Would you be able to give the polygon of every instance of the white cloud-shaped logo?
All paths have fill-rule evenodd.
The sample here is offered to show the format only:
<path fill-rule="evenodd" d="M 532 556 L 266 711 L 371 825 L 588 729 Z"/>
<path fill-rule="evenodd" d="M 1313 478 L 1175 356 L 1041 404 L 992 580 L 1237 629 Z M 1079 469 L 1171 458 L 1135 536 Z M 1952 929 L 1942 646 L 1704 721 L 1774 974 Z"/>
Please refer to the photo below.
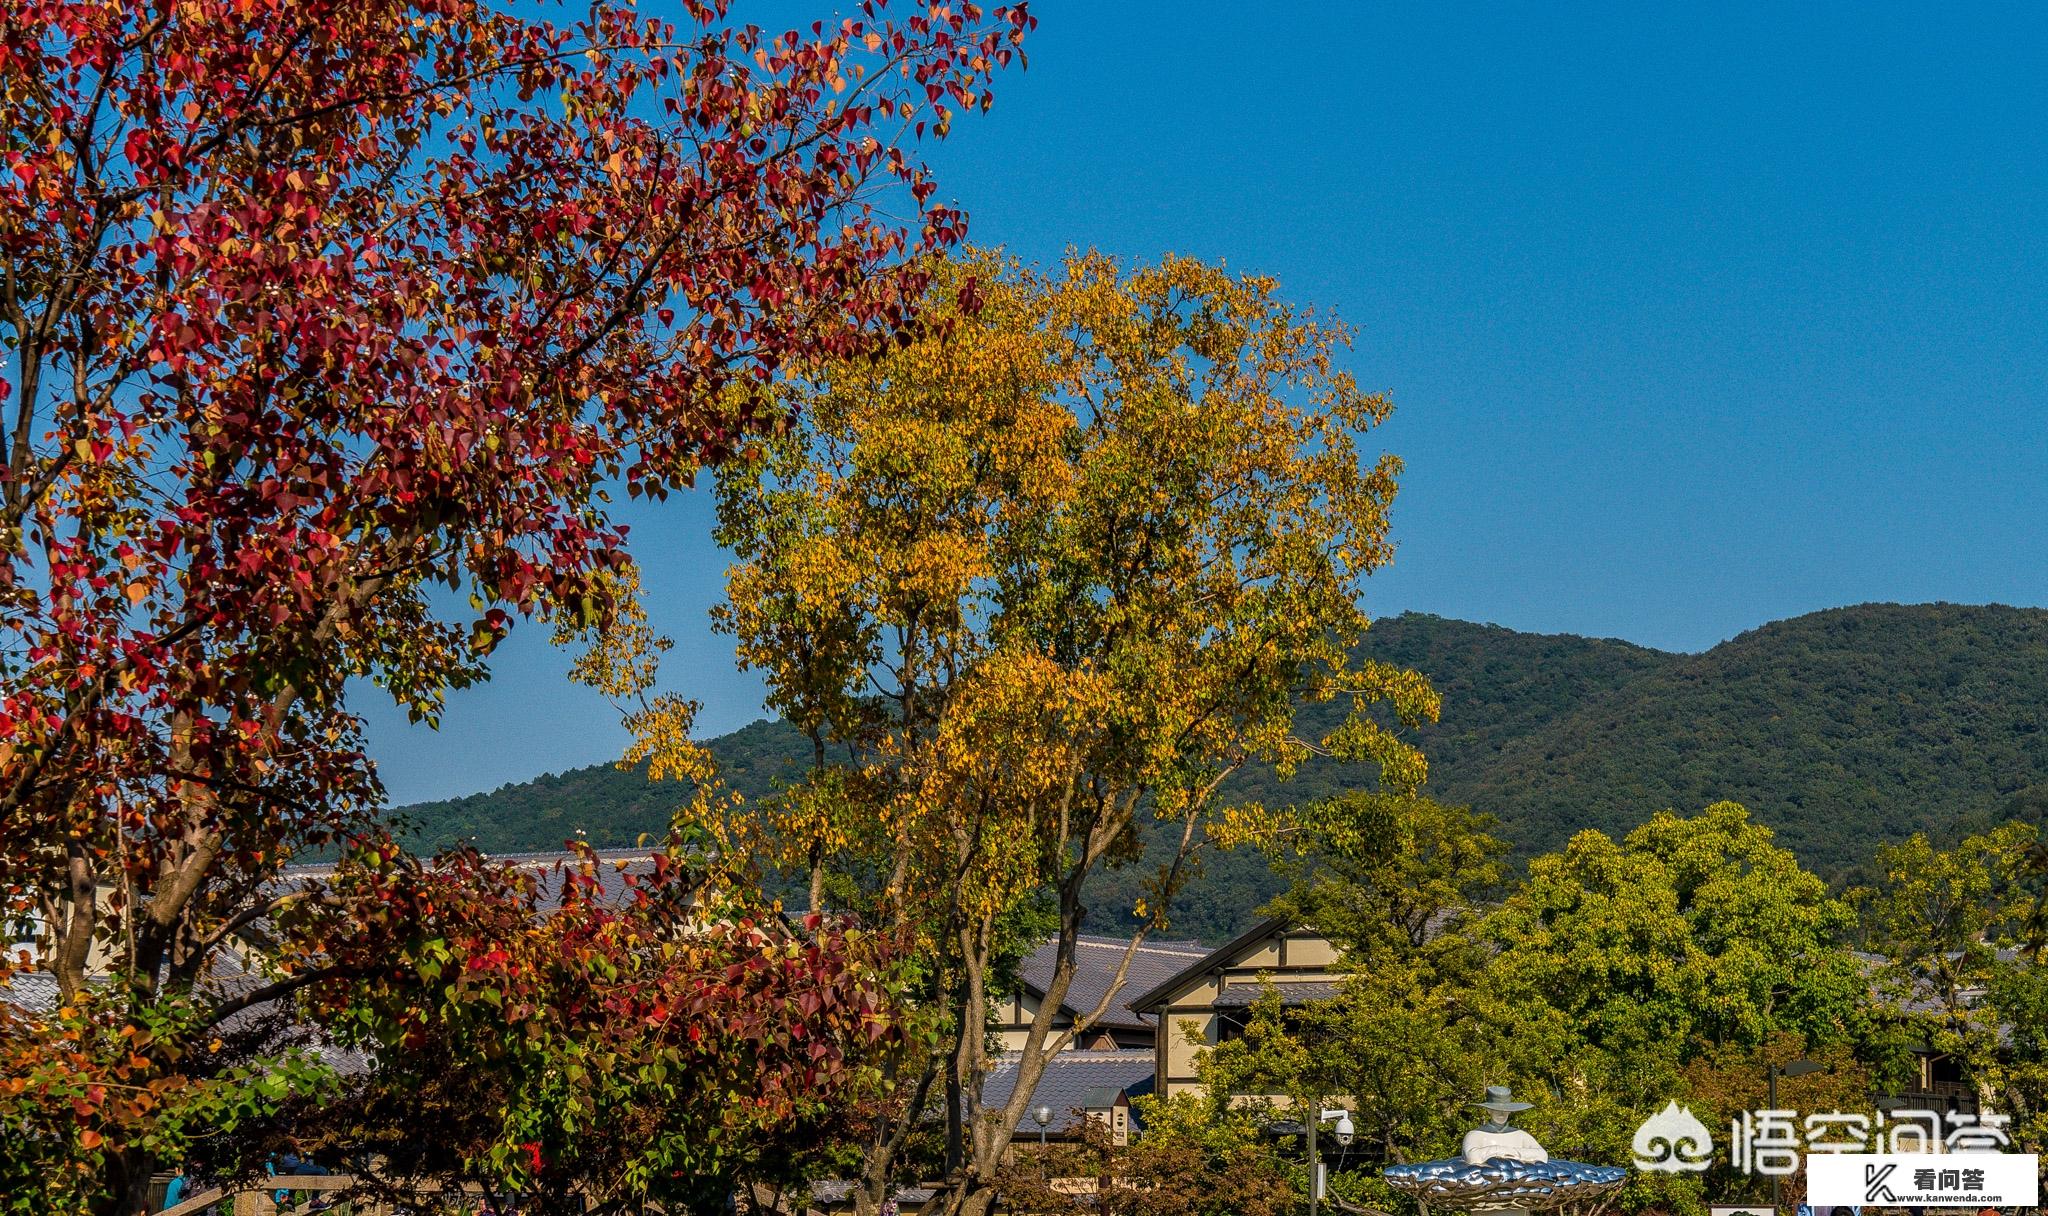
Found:
<path fill-rule="evenodd" d="M 1714 1149 L 1710 1131 L 1689 1109 L 1679 1106 L 1674 1100 L 1642 1123 L 1635 1131 L 1632 1141 L 1635 1165 L 1642 1170 L 1667 1172 L 1702 1171 L 1708 1167 Z"/>

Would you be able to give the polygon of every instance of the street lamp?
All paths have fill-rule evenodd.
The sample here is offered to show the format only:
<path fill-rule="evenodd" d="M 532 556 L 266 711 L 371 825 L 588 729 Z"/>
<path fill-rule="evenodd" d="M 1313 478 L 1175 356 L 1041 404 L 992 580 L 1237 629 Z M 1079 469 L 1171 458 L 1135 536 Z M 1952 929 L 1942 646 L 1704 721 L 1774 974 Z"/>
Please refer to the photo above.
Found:
<path fill-rule="evenodd" d="M 1790 1078 L 1810 1075 L 1824 1070 L 1825 1066 L 1818 1062 L 1804 1058 L 1797 1058 L 1780 1065 L 1774 1063 L 1767 1065 L 1767 1108 L 1775 1111 L 1778 1107 L 1777 1090 L 1777 1079 L 1781 1076 Z M 1780 1176 L 1772 1175 L 1772 1208 L 1774 1213 L 1779 1212 L 1782 1180 Z"/>
<path fill-rule="evenodd" d="M 1041 1152 L 1039 1161 L 1041 1178 L 1045 1177 L 1046 1167 L 1046 1139 L 1048 1127 L 1053 1117 L 1053 1112 L 1049 1105 L 1041 1104 L 1032 1110 L 1031 1115 L 1038 1126 Z"/>
<path fill-rule="evenodd" d="M 1356 1131 L 1347 1109 L 1322 1109 L 1315 1118 L 1307 1120 L 1307 1152 L 1309 1171 L 1309 1195 L 1308 1216 L 1316 1216 L 1318 1203 L 1323 1189 L 1323 1173 L 1317 1150 L 1318 1127 L 1322 1122 L 1335 1120 L 1334 1133 L 1340 1148 L 1348 1148 Z"/>

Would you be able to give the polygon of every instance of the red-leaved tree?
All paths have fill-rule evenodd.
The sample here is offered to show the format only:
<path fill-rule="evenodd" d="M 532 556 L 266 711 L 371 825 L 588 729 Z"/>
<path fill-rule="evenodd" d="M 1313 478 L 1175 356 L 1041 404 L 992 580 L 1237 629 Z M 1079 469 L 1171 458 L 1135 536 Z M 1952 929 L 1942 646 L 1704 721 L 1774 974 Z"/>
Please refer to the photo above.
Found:
<path fill-rule="evenodd" d="M 896 971 L 891 940 L 815 913 L 792 925 L 751 896 L 689 866 L 678 851 L 618 862 L 583 851 L 572 860 L 509 871 L 465 850 L 424 865 L 390 848 L 343 878 L 338 899 L 303 909 L 325 956 L 349 966 L 352 978 L 309 991 L 310 1012 L 342 1042 L 366 1050 L 378 1066 L 260 1122 L 205 1165 L 221 1176 L 254 1173 L 261 1157 L 296 1154 L 352 1160 L 369 1193 L 404 1199 L 431 1182 L 517 1192 L 522 1210 L 540 1216 L 621 1210 L 716 1211 L 741 1187 L 801 1184 L 819 1145 L 845 1141 L 882 1093 L 877 1066 L 904 1032 L 889 979 Z"/>
<path fill-rule="evenodd" d="M 916 256 L 958 241 L 964 225 L 904 145 L 989 102 L 988 76 L 1013 57 L 1030 21 L 1022 9 L 936 1 L 780 36 L 728 24 L 723 0 L 683 0 L 671 21 L 601 0 L 551 23 L 540 4 L 495 9 L 474 0 L 11 0 L 0 12 L 0 757 L 0 913 L 30 923 L 53 1010 L 27 1017 L 0 1003 L 0 1123 L 41 1128 L 0 1148 L 0 1192 L 45 1211 L 58 1206 L 22 1184 L 124 1212 L 196 1132 L 271 1101 L 284 1068 L 194 1069 L 222 1021 L 318 982 L 333 969 L 314 952 L 230 984 L 210 982 L 248 933 L 323 890 L 274 882 L 292 855 L 371 841 L 379 791 L 343 690 L 365 676 L 430 720 L 448 690 L 483 677 L 488 651 L 521 616 L 590 623 L 607 617 L 625 538 L 605 508 L 607 488 L 661 497 L 762 428 L 759 389 L 785 361 L 856 352 L 901 330 L 922 287 Z"/>

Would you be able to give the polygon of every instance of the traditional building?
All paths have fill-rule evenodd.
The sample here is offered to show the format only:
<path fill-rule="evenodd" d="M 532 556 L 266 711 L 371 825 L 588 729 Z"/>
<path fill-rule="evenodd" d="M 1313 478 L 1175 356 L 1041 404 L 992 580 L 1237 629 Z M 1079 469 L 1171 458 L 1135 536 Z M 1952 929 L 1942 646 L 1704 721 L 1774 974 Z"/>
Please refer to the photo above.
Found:
<path fill-rule="evenodd" d="M 1028 1147 L 1034 1139 L 1077 1139 L 1086 1119 L 1098 1120 L 1108 1128 L 1113 1143 L 1126 1143 L 1133 1128 L 1130 1099 L 1153 1092 L 1153 1053 L 1150 1049 L 1068 1050 L 1048 1061 L 1016 1130 L 1020 1145 Z M 983 1109 L 999 1107 L 1011 1097 L 1017 1079 L 1014 1055 L 999 1062 L 982 1086 Z M 1035 1113 L 1044 1113 L 1048 1120 L 1041 1126 Z"/>
<path fill-rule="evenodd" d="M 1201 943 L 1145 941 L 1132 952 L 1119 993 L 1075 1047 L 1092 1050 L 1153 1050 L 1156 1019 L 1131 1007 L 1130 995 L 1152 988 L 1210 953 Z M 1084 935 L 1075 942 L 1074 973 L 1064 1000 L 1054 1016 L 1053 1027 L 1061 1032 L 1101 1005 L 1130 946 L 1129 939 Z M 1020 1051 L 1051 984 L 1056 960 L 1057 939 L 1048 939 L 1023 960 L 1019 967 L 1020 991 L 999 1010 L 997 1032 L 1003 1052 Z"/>
<path fill-rule="evenodd" d="M 1250 1008 L 1270 982 L 1289 1005 L 1330 997 L 1336 992 L 1338 951 L 1328 938 L 1280 919 L 1266 919 L 1220 948 L 1185 942 L 1146 942 L 1132 956 L 1121 990 L 1087 1036 L 1050 1062 L 1016 1131 L 1027 1143 L 1039 1130 L 1028 1112 L 1050 1109 L 1049 1139 L 1078 1134 L 1078 1112 L 1105 1119 L 1116 1134 L 1118 1111 L 1127 1111 L 1129 1097 L 1199 1091 L 1194 1065 L 1198 1051 L 1241 1034 Z M 984 1108 L 1006 1101 L 1014 1084 L 1015 1057 L 1043 1000 L 1052 972 L 1057 942 L 1047 940 L 1022 963 L 1020 993 L 999 1012 L 996 1032 L 1007 1056 L 998 1060 L 982 1091 Z M 1101 1003 L 1130 944 L 1127 939 L 1086 936 L 1076 943 L 1074 976 L 1053 1024 L 1061 1030 Z"/>
<path fill-rule="evenodd" d="M 1270 983 L 1286 1004 L 1303 1004 L 1335 995 L 1338 978 L 1338 948 L 1316 931 L 1275 918 L 1260 922 L 1230 942 L 1207 953 L 1161 981 L 1131 997 L 1128 1004 L 1135 1014 L 1155 1019 L 1158 1028 L 1154 1040 L 1155 1091 L 1164 1096 L 1201 1091 L 1194 1064 L 1200 1051 L 1242 1035 L 1249 1009 Z"/>

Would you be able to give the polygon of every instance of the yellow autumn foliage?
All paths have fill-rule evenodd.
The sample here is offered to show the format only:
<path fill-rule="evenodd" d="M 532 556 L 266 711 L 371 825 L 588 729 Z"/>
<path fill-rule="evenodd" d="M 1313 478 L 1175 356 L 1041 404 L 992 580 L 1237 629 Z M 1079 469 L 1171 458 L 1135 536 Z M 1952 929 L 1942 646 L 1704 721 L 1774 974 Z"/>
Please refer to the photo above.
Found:
<path fill-rule="evenodd" d="M 1359 606 L 1363 578 L 1391 558 L 1386 519 L 1400 465 L 1359 445 L 1391 407 L 1337 365 L 1348 331 L 1279 299 L 1273 281 L 1178 257 L 1138 268 L 1089 252 L 1043 274 L 987 251 L 937 266 L 920 336 L 881 356 L 794 370 L 780 387 L 785 433 L 719 476 L 720 540 L 736 555 L 716 625 L 734 638 L 741 664 L 766 674 L 771 706 L 817 741 L 821 771 L 753 815 L 706 824 L 776 866 L 878 875 L 877 905 L 956 932 L 1084 869 L 1133 855 L 1137 813 L 1205 825 L 1219 780 L 1252 761 L 1288 768 L 1313 752 L 1375 764 L 1388 784 L 1409 789 L 1426 775 L 1421 755 L 1366 711 L 1383 703 L 1407 724 L 1434 717 L 1435 695 L 1416 674 L 1350 660 L 1368 621 Z M 1299 699 L 1350 698 L 1354 712 L 1338 731 L 1313 739 L 1295 733 Z"/>
<path fill-rule="evenodd" d="M 718 472 L 718 540 L 733 556 L 715 626 L 733 638 L 739 664 L 765 675 L 770 708 L 811 739 L 812 763 L 802 777 L 756 806 L 725 792 L 689 735 L 695 705 L 655 691 L 661 641 L 639 612 L 634 571 L 621 570 L 578 676 L 619 703 L 636 740 L 626 760 L 694 784 L 678 822 L 711 842 L 732 881 L 751 881 L 750 866 L 809 874 L 811 905 L 857 912 L 905 946 L 907 1035 L 895 1119 L 921 1118 L 920 1093 L 964 1095 L 963 1148 L 981 1175 L 998 1168 L 1042 1062 L 1084 1029 L 1087 1015 L 1056 1029 L 1090 874 L 1142 858 L 1149 815 L 1181 843 L 1144 884 L 1133 914 L 1161 929 L 1202 848 L 1324 830 L 1286 806 L 1217 806 L 1221 783 L 1249 764 L 1287 773 L 1312 754 L 1369 765 L 1385 789 L 1412 792 L 1428 770 L 1402 730 L 1435 718 L 1437 695 L 1417 673 L 1354 657 L 1365 634 L 1364 579 L 1392 558 L 1387 523 L 1400 463 L 1363 447 L 1391 407 L 1339 366 L 1349 331 L 1281 299 L 1274 281 L 1177 256 L 1137 267 L 1085 252 L 1044 273 L 982 250 L 936 265 L 918 331 L 880 355 L 787 369 L 772 390 L 783 426 Z M 1043 938 L 1045 911 L 1056 916 L 1059 962 L 1027 1034 L 1008 1111 L 979 1109 L 999 959 Z M 1347 708 L 1334 730 L 1304 734 L 1296 712 L 1305 701 Z M 879 1138 L 863 1173 L 883 1178 L 897 1139 Z"/>

